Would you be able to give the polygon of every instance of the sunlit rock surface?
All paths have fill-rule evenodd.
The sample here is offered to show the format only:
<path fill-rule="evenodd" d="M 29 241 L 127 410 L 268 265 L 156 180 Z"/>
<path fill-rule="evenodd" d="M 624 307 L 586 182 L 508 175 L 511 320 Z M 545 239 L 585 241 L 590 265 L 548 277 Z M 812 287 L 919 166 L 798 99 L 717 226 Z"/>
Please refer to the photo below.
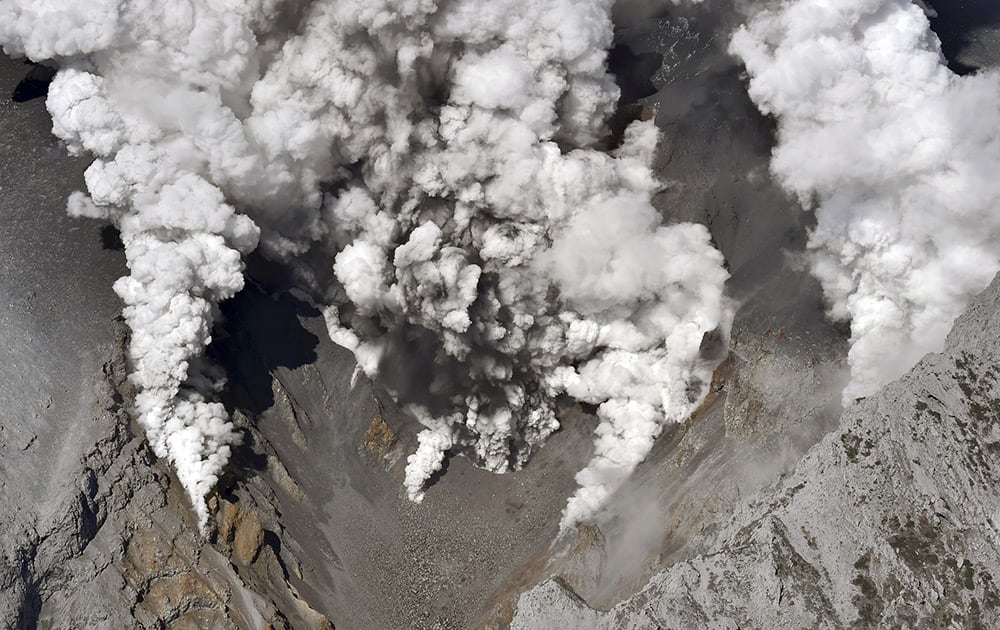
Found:
<path fill-rule="evenodd" d="M 419 506 L 408 502 L 400 489 L 405 458 L 415 447 L 416 423 L 398 412 L 376 383 L 351 383 L 355 362 L 328 340 L 321 314 L 290 288 L 282 270 L 260 259 L 251 260 L 249 289 L 225 305 L 211 354 L 229 373 L 224 399 L 245 439 L 210 505 L 216 523 L 207 541 L 199 536 L 186 497 L 165 464 L 155 460 L 126 412 L 131 395 L 121 351 L 128 331 L 114 319 L 121 306 L 110 285 L 126 272 L 115 235 L 99 224 L 64 217 L 65 197 L 80 186 L 83 163 L 69 159 L 51 136 L 43 99 L 45 73 L 6 59 L 0 67 L 0 266 L 0 341 L 7 350 L 0 371 L 0 624 L 15 627 L 449 628 L 518 626 L 524 628 L 601 627 L 800 626 L 890 623 L 996 626 L 994 499 L 995 433 L 996 286 L 957 325 L 945 354 L 930 357 L 903 380 L 840 417 L 839 400 L 846 331 L 826 321 L 819 287 L 798 261 L 810 220 L 767 176 L 773 129 L 750 102 L 723 34 L 741 18 L 724 3 L 654 15 L 638 9 L 622 16 L 612 65 L 623 86 L 625 118 L 653 114 L 665 135 L 656 172 L 666 184 L 656 203 L 668 219 L 705 222 L 731 268 L 730 293 L 740 302 L 727 361 L 718 369 L 710 398 L 689 423 L 665 431 L 651 456 L 605 510 L 568 540 L 554 541 L 561 509 L 590 453 L 593 418 L 577 407 L 562 410 L 563 428 L 522 471 L 497 477 L 455 457 Z M 941 7 L 937 21 L 956 32 L 944 52 L 968 69 L 992 63 L 989 26 L 997 19 L 986 7 L 977 21 Z"/>
<path fill-rule="evenodd" d="M 578 628 L 727 627 L 995 627 L 1000 621 L 1000 556 L 996 520 L 1000 502 L 1000 372 L 1000 278 L 974 302 L 953 329 L 943 353 L 929 355 L 907 375 L 846 411 L 839 428 L 809 452 L 787 479 L 741 504 L 707 551 L 658 573 L 640 592 L 606 612 L 592 610 L 563 582 L 551 580 L 521 596 L 512 628 L 556 627 L 571 619 Z"/>

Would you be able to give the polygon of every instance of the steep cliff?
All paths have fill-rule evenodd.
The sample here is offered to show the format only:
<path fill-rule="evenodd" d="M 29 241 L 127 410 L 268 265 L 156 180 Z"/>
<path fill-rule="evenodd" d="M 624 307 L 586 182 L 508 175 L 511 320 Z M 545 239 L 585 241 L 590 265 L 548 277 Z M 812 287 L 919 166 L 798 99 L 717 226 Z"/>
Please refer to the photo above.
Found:
<path fill-rule="evenodd" d="M 1000 469 L 1000 325 L 1000 277 L 969 308 L 952 330 L 944 353 L 928 355 L 908 375 L 845 411 L 840 427 L 809 452 L 786 480 L 744 502 L 720 531 L 709 551 L 659 572 L 642 591 L 604 613 L 592 610 L 560 580 L 550 580 L 522 596 L 511 628 L 563 627 L 571 620 L 578 628 L 737 627 L 995 627 L 1000 621 L 1000 554 L 997 549 Z"/>
<path fill-rule="evenodd" d="M 80 186 L 83 163 L 67 158 L 54 138 L 41 100 L 22 101 L 44 90 L 45 73 L 3 58 L 0 68 L 0 102 L 0 201 L 5 229 L 0 236 L 0 346 L 8 349 L 0 373 L 0 626 L 16 628 L 462 628 L 466 627 L 605 628 L 927 625 L 997 626 L 996 479 L 1000 374 L 996 369 L 1000 290 L 995 283 L 956 325 L 944 353 L 930 356 L 908 376 L 838 417 L 847 330 L 826 320 L 820 288 L 799 259 L 812 219 L 768 177 L 773 125 L 755 109 L 723 36 L 741 17 L 726 3 L 676 9 L 667 18 L 622 10 L 612 67 L 623 86 L 622 119 L 655 115 L 664 136 L 656 167 L 664 184 L 656 205 L 670 219 L 706 222 L 733 275 L 728 290 L 739 303 L 727 360 L 716 373 L 709 398 L 689 422 L 666 430 L 646 462 L 595 519 L 567 540 L 555 540 L 560 512 L 592 450 L 593 414 L 578 405 L 559 409 L 563 427 L 522 471 L 495 476 L 454 457 L 418 506 L 402 490 L 403 469 L 419 426 L 395 407 L 376 382 L 354 379 L 354 358 L 329 340 L 323 316 L 272 262 L 250 258 L 247 290 L 223 305 L 210 354 L 229 376 L 223 398 L 243 439 L 209 503 L 213 527 L 206 538 L 198 533 L 189 502 L 169 467 L 155 458 L 128 412 L 132 398 L 123 352 L 128 336 L 110 283 L 127 272 L 114 230 L 64 216 L 65 197 Z M 976 30 L 967 46 L 946 47 L 967 70 L 992 61 L 991 37 Z"/>

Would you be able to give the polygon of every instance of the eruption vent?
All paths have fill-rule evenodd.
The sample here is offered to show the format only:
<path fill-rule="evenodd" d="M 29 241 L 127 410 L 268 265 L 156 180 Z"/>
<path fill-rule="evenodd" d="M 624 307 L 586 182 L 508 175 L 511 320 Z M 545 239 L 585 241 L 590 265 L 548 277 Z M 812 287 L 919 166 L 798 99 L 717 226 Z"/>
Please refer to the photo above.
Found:
<path fill-rule="evenodd" d="M 658 133 L 652 122 L 633 122 L 615 149 L 608 151 L 605 125 L 619 94 L 606 68 L 606 51 L 612 43 L 611 0 L 316 0 L 311 3 L 180 1 L 89 2 L 85 11 L 62 1 L 0 0 L 0 39 L 7 51 L 59 63 L 48 101 L 56 132 L 71 150 L 96 156 L 86 175 L 89 194 L 71 199 L 71 213 L 110 219 L 121 228 L 131 274 L 115 284 L 134 334 L 130 353 L 139 394 L 136 411 L 158 455 L 173 462 L 205 526 L 205 497 L 225 463 L 235 437 L 222 406 L 208 401 L 219 380 L 196 361 L 209 342 L 216 304 L 242 288 L 242 256 L 260 244 L 267 254 L 297 267 L 325 311 L 332 339 L 352 350 L 365 374 L 380 378 L 426 428 L 406 469 L 406 491 L 416 501 L 449 450 L 497 473 L 523 464 L 535 447 L 558 428 L 554 404 L 561 395 L 597 406 L 600 422 L 593 461 L 578 476 L 581 486 L 564 512 L 564 527 L 590 516 L 643 458 L 665 424 L 683 420 L 704 396 L 716 359 L 703 358 L 699 347 L 707 333 L 726 334 L 732 312 L 722 290 L 727 274 L 704 226 L 664 223 L 649 201 L 657 185 L 651 169 Z"/>

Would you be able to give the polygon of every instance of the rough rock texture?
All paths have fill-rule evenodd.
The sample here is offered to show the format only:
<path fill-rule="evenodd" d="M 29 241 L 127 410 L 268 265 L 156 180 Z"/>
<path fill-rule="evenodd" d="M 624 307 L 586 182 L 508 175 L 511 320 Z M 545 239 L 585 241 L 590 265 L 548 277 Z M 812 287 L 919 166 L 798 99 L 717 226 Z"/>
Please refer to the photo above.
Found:
<path fill-rule="evenodd" d="M 112 321 L 120 305 L 109 286 L 125 269 L 112 232 L 63 216 L 64 198 L 80 183 L 81 162 L 69 160 L 48 133 L 50 123 L 40 100 L 0 103 L 0 268 L 0 346 L 9 350 L 0 366 L 0 524 L 0 628 L 425 628 L 504 627 L 516 612 L 518 628 L 537 628 L 750 626 L 876 625 L 874 619 L 917 625 L 995 624 L 996 593 L 988 567 L 996 565 L 989 495 L 993 415 L 995 330 L 996 305 L 983 302 L 957 326 L 949 349 L 890 390 L 848 413 L 841 428 L 810 453 L 793 476 L 763 493 L 836 425 L 845 331 L 825 321 L 819 288 L 797 260 L 810 220 L 767 177 L 771 127 L 750 102 L 721 35 L 738 17 L 725 1 L 654 17 L 643 11 L 621 18 L 614 65 L 624 86 L 624 108 L 634 104 L 655 113 L 665 136 L 657 172 L 667 183 L 657 202 L 667 217 L 707 221 L 734 274 L 729 290 L 740 302 L 729 359 L 717 373 L 712 395 L 692 421 L 667 431 L 648 460 L 608 508 L 574 538 L 550 545 L 575 473 L 590 456 L 593 419 L 579 408 L 563 409 L 563 428 L 523 471 L 497 477 L 456 458 L 418 506 L 401 493 L 402 467 L 414 444 L 414 423 L 401 416 L 375 383 L 352 383 L 353 360 L 328 340 L 321 315 L 291 293 L 280 269 L 251 259 L 251 288 L 222 307 L 226 317 L 211 351 L 231 377 L 225 398 L 245 439 L 211 503 L 216 527 L 207 541 L 197 535 L 185 497 L 167 467 L 152 456 L 126 413 L 129 396 L 121 353 L 126 331 Z M 0 94 L 27 97 L 44 88 L 44 73 L 5 59 L 0 67 Z M 987 36 L 976 30 L 965 65 L 986 64 Z"/>
<path fill-rule="evenodd" d="M 286 627 L 288 618 L 298 620 L 293 609 L 280 612 L 277 604 L 248 590 L 229 560 L 207 544 L 198 534 L 183 493 L 162 462 L 156 462 L 142 438 L 137 436 L 126 410 L 133 390 L 125 378 L 124 344 L 128 330 L 118 321 L 114 327 L 119 348 L 95 381 L 98 385 L 88 427 L 90 440 L 82 442 L 85 452 L 78 461 L 66 463 L 54 485 L 61 490 L 59 499 L 40 505 L 41 513 L 7 512 L 0 567 L 0 619 L 12 628 L 158 628 L 162 627 L 233 628 L 259 627 L 267 621 L 274 627 Z M 218 519 L 225 526 L 236 520 L 234 557 L 238 565 L 248 555 L 256 559 L 262 540 L 250 555 L 247 551 L 261 535 L 260 524 L 251 518 Z"/>
<path fill-rule="evenodd" d="M 232 541 L 221 535 L 212 547 L 197 533 L 186 498 L 166 465 L 153 457 L 127 412 L 133 392 L 125 377 L 124 347 L 129 332 L 115 317 L 121 306 L 110 286 L 125 270 L 115 233 L 95 224 L 65 217 L 65 198 L 82 184 L 83 161 L 69 159 L 50 133 L 51 122 L 44 108 L 44 73 L 21 62 L 0 59 L 0 163 L 0 207 L 4 228 L 0 235 L 0 344 L 6 352 L 0 366 L 0 535 L 0 628 L 188 628 L 329 627 L 329 622 L 298 599 L 267 546 L 273 542 L 250 515 L 240 519 Z M 240 576 L 266 575 L 267 588 L 252 593 Z M 243 561 L 258 537 L 262 540 L 251 560 Z"/>
<path fill-rule="evenodd" d="M 589 458 L 591 420 L 569 416 L 568 428 L 523 471 L 499 476 L 473 467 L 463 458 L 454 458 L 420 505 L 410 502 L 403 493 L 402 478 L 406 455 L 414 450 L 417 425 L 403 417 L 377 386 L 362 378 L 352 387 L 353 362 L 347 352 L 328 341 L 321 315 L 291 293 L 264 289 L 258 283 L 222 307 L 228 323 L 217 337 L 212 355 L 226 366 L 231 380 L 226 402 L 239 411 L 233 417 L 246 436 L 243 447 L 236 452 L 230 477 L 221 483 L 222 524 L 232 521 L 227 502 L 254 511 L 297 592 L 339 628 L 468 628 L 481 614 L 480 609 L 509 573 L 549 543 L 557 530 L 559 513 L 574 486 L 572 475 Z M 235 549 L 239 539 L 225 524 L 220 538 Z M 259 593 L 269 588 L 265 581 L 243 578 Z M 255 267 L 258 277 L 270 276 L 275 287 L 274 269 Z"/>
<path fill-rule="evenodd" d="M 647 523 L 617 535 L 618 521 L 598 520 L 611 563 L 597 565 L 581 577 L 580 564 L 569 551 L 557 551 L 550 560 L 539 561 L 504 594 L 504 606 L 512 610 L 517 593 L 546 576 L 556 576 L 597 609 L 607 609 L 629 596 L 665 567 L 718 550 L 718 533 L 744 498 L 789 471 L 804 451 L 837 424 L 836 393 L 844 380 L 836 358 L 843 355 L 842 336 L 822 319 L 814 284 L 795 262 L 810 215 L 799 212 L 767 179 L 767 164 L 771 143 L 768 130 L 744 95 L 736 63 L 725 54 L 725 33 L 740 17 L 715 5 L 674 9 L 659 17 L 644 13 L 618 35 L 641 55 L 662 54 L 662 63 L 651 79 L 655 90 L 641 102 L 659 105 L 658 122 L 671 142 L 663 154 L 661 173 L 669 183 L 660 200 L 666 207 L 683 208 L 692 218 L 705 217 L 734 271 L 730 289 L 742 302 L 734 328 L 731 361 L 717 375 L 716 398 L 685 426 L 664 438 L 651 458 L 609 512 L 621 511 L 626 521 Z M 945 40 L 945 51 L 969 69 L 991 63 L 983 44 L 997 39 L 998 14 L 993 3 L 977 0 L 961 3 L 933 2 L 939 10 L 935 23 Z M 616 537 L 632 541 L 632 545 L 614 545 Z M 644 506 L 642 511 L 628 511 L 629 504 Z"/>
<path fill-rule="evenodd" d="M 801 460 L 792 476 L 743 504 L 717 536 L 717 543 L 709 552 L 676 564 L 655 576 L 641 592 L 604 613 L 590 609 L 562 583 L 552 580 L 521 596 L 512 628 L 564 627 L 569 619 L 577 628 L 796 627 L 943 627 L 988 628 L 1000 625 L 1000 382 L 1000 276 L 955 324 L 943 353 L 927 355 L 908 375 L 845 411 L 840 426 Z"/>
<path fill-rule="evenodd" d="M 212 503 L 217 530 L 203 541 L 191 520 L 190 509 L 168 467 L 153 457 L 127 412 L 130 402 L 122 353 L 126 330 L 113 321 L 121 305 L 109 287 L 125 270 L 114 232 L 94 223 L 65 217 L 65 197 L 81 184 L 82 162 L 70 160 L 50 134 L 42 84 L 31 87 L 33 100 L 0 102 L 0 181 L 4 231 L 0 233 L 0 325 L 0 340 L 7 352 L 0 366 L 0 497 L 8 508 L 0 511 L 0 628 L 285 627 L 303 628 L 454 627 L 468 626 L 506 575 L 553 538 L 564 501 L 574 487 L 572 475 L 589 458 L 591 419 L 573 420 L 532 470 L 504 477 L 478 470 L 457 458 L 422 505 L 411 504 L 402 494 L 402 468 L 413 447 L 416 426 L 380 400 L 377 388 L 363 380 L 352 388 L 353 358 L 328 340 L 321 314 L 286 292 L 279 281 L 265 292 L 272 267 L 254 266 L 261 282 L 223 308 L 229 320 L 216 334 L 215 355 L 229 371 L 231 387 L 225 396 L 246 439 Z M 21 79 L 38 73 L 19 61 L 3 60 L 0 89 L 5 95 L 26 93 Z"/>
<path fill-rule="evenodd" d="M 795 256 L 803 249 L 810 217 L 767 178 L 771 142 L 770 127 L 747 98 L 737 63 L 725 52 L 726 39 L 719 36 L 738 16 L 706 13 L 704 9 L 690 8 L 660 17 L 648 17 L 618 33 L 637 56 L 656 55 L 657 65 L 641 103 L 659 106 L 657 120 L 666 135 L 657 172 L 667 184 L 658 201 L 665 214 L 707 221 L 732 270 L 729 290 L 740 302 L 732 333 L 729 358 L 717 371 L 710 397 L 690 421 L 664 432 L 650 456 L 595 521 L 598 533 L 583 529 L 577 539 L 564 541 L 522 566 L 495 596 L 490 612 L 480 621 L 486 628 L 503 628 L 509 621 L 519 593 L 551 576 L 558 576 L 593 606 L 605 608 L 636 592 L 662 568 L 705 552 L 741 500 L 789 473 L 804 453 L 837 425 L 847 332 L 826 320 L 820 288 Z"/>
<path fill-rule="evenodd" d="M 806 396 L 809 386 L 826 378 L 842 352 L 839 332 L 825 323 L 816 284 L 781 253 L 781 246 L 801 244 L 805 220 L 775 187 L 750 177 L 767 166 L 768 128 L 742 93 L 736 68 L 711 38 L 680 25 L 658 23 L 633 35 L 641 54 L 654 54 L 657 86 L 631 92 L 632 99 L 649 95 L 665 103 L 686 89 L 682 81 L 705 81 L 699 96 L 659 113 L 667 134 L 659 172 L 670 184 L 659 201 L 667 215 L 709 220 L 734 270 L 734 292 L 744 303 L 734 334 L 734 355 L 717 382 L 718 394 L 694 423 L 671 430 L 611 509 L 567 549 L 549 549 L 564 502 L 575 486 L 572 476 L 590 456 L 593 419 L 578 409 L 563 410 L 564 429 L 520 472 L 497 477 L 456 458 L 419 506 L 409 503 L 400 492 L 404 456 L 413 449 L 414 427 L 367 381 L 351 388 L 351 356 L 328 341 L 320 314 L 288 292 L 279 269 L 251 260 L 252 287 L 222 308 L 227 321 L 215 336 L 213 355 L 230 373 L 226 400 L 246 438 L 212 504 L 218 526 L 209 546 L 198 538 L 166 467 L 152 459 L 118 407 L 67 406 L 81 414 L 62 420 L 61 439 L 84 426 L 88 431 L 63 442 L 83 451 L 103 442 L 102 458 L 119 462 L 126 483 L 114 484 L 95 468 L 101 492 L 93 499 L 95 547 L 63 520 L 48 529 L 48 540 L 95 551 L 86 561 L 108 566 L 97 572 L 65 564 L 66 581 L 54 582 L 40 562 L 27 562 L 0 599 L 35 610 L 14 625 L 31 626 L 36 619 L 61 619 L 68 628 L 107 615 L 106 627 L 141 627 L 163 614 L 165 625 L 213 627 L 223 622 L 207 616 L 223 609 L 235 626 L 313 627 L 327 618 L 341 628 L 410 627 L 462 628 L 495 614 L 508 621 L 516 593 L 559 571 L 590 596 L 609 602 L 635 591 L 662 562 L 695 554 L 740 497 L 773 480 L 830 427 L 832 396 Z M 62 202 L 73 181 L 54 192 L 28 232 L 59 235 L 87 232 L 94 248 L 99 227 L 79 221 L 63 227 Z M 83 294 L 95 298 L 93 336 L 101 334 L 119 304 L 107 287 L 122 270 L 119 256 L 100 285 Z M 83 464 L 60 476 L 56 488 L 71 499 L 45 505 L 62 519 L 86 475 Z M 16 535 L 3 545 L 27 556 L 35 555 L 41 536 Z M 42 247 L 53 277 L 66 277 L 60 244 Z M 33 101 L 33 120 L 54 161 L 61 153 L 47 135 L 40 101 Z M 64 381 L 89 388 L 101 358 Z M 136 595 L 99 576 L 127 572 Z M 161 562 L 127 562 L 119 548 L 134 549 Z M 33 426 L 11 417 L 0 425 L 22 432 Z M 109 337 L 103 348 L 84 348 L 107 357 L 115 341 Z M 13 518 L 20 525 L 41 523 L 32 513 Z M 688 70 L 707 61 L 714 63 L 712 72 Z M 671 47 L 677 37 L 691 44 L 688 50 Z M 32 358 L 42 371 L 53 369 L 35 354 Z M 648 49 L 672 51 L 664 61 Z M 192 588 L 191 603 L 176 588 Z M 104 440 L 113 426 L 119 441 Z M 9 407 L 22 393 L 11 389 Z"/>

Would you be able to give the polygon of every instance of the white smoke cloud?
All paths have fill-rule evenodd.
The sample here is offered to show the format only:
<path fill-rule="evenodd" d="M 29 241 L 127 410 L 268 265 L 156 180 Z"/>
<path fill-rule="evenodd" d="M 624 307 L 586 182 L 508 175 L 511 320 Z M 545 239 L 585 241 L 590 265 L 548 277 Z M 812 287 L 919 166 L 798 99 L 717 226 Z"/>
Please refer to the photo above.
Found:
<path fill-rule="evenodd" d="M 73 153 L 89 153 L 97 157 L 85 173 L 90 198 L 74 194 L 68 205 L 72 214 L 113 220 L 120 229 L 130 273 L 113 287 L 125 303 L 124 316 L 132 330 L 130 379 L 137 385 L 136 412 L 156 454 L 172 463 L 204 529 L 208 516 L 205 500 L 238 439 L 222 405 L 208 401 L 214 380 L 193 365 L 209 342 L 216 304 L 242 290 L 243 255 L 256 247 L 260 231 L 249 218 L 237 213 L 217 184 L 238 167 L 243 156 L 225 146 L 241 124 L 223 100 L 240 91 L 240 78 L 253 67 L 256 38 L 244 19 L 216 3 L 162 2 L 96 2 L 78 6 L 72 3 L 5 0 L 0 3 L 0 40 L 6 53 L 23 53 L 37 60 L 55 59 L 61 67 L 51 86 L 47 105 L 53 117 L 53 131 Z"/>
<path fill-rule="evenodd" d="M 441 466 L 447 449 L 465 453 L 486 469 L 501 471 L 522 465 L 536 445 L 558 428 L 553 401 L 562 394 L 599 406 L 600 423 L 595 461 L 580 474 L 581 489 L 566 508 L 564 527 L 590 515 L 643 459 L 665 423 L 683 420 L 701 399 L 714 365 L 698 353 L 704 334 L 727 326 L 731 312 L 722 292 L 726 274 L 703 226 L 664 226 L 649 200 L 657 185 L 650 168 L 658 136 L 652 122 L 632 125 L 621 148 L 611 155 L 589 148 L 604 135 L 603 124 L 618 96 L 605 68 L 605 51 L 612 39 L 607 3 L 458 2 L 402 30 L 397 19 L 373 18 L 363 23 L 349 21 L 365 14 L 350 9 L 336 22 L 319 6 L 308 22 L 315 27 L 287 51 L 316 50 L 309 37 L 354 42 L 350 52 L 323 47 L 326 84 L 308 77 L 305 87 L 283 69 L 262 79 L 277 94 L 347 94 L 360 66 L 403 62 L 392 51 L 408 51 L 398 77 L 372 76 L 348 114 L 328 110 L 327 133 L 362 140 L 342 120 L 364 121 L 371 145 L 358 150 L 368 160 L 362 181 L 325 204 L 336 255 L 334 268 L 346 298 L 329 318 L 333 338 L 343 339 L 372 377 L 396 330 L 407 328 L 431 334 L 438 341 L 435 362 L 445 377 L 431 384 L 432 403 L 411 402 L 408 408 L 427 428 L 407 466 L 406 485 L 412 499 L 421 500 L 426 482 Z M 413 68 L 440 68 L 453 82 L 435 120 L 412 122 L 414 111 L 434 110 L 418 71 L 406 86 Z M 382 121 L 408 121 L 396 131 Z M 427 46 L 427 31 L 434 34 L 434 47 Z M 460 383 L 440 382 L 460 374 Z M 287 129 L 277 139 L 296 137 Z"/>
<path fill-rule="evenodd" d="M 1000 167 L 1000 74 L 992 71 L 965 77 L 949 72 L 923 10 L 908 0 L 785 0 L 758 12 L 734 35 L 730 49 L 744 60 L 750 76 L 750 95 L 763 112 L 777 116 L 780 137 L 771 167 L 784 186 L 816 211 L 817 225 L 809 241 L 813 271 L 823 285 L 833 316 L 852 321 L 851 382 L 844 392 L 845 405 L 903 374 L 927 352 L 939 350 L 949 328 L 973 295 L 984 289 L 1000 268 L 1000 182 L 995 175 Z"/>
<path fill-rule="evenodd" d="M 658 134 L 652 122 L 633 122 L 617 150 L 600 150 L 619 93 L 604 64 L 612 41 L 611 0 L 320 0 L 294 7 L 264 2 L 226 3 L 181 1 L 117 3 L 91 13 L 23 0 L 0 0 L 0 40 L 9 51 L 58 60 L 61 67 L 48 96 L 55 132 L 71 150 L 97 156 L 86 175 L 89 197 L 75 196 L 69 206 L 78 215 L 109 218 L 120 226 L 131 274 L 115 284 L 134 334 L 130 354 L 138 387 L 137 412 L 157 454 L 172 461 L 205 526 L 205 500 L 236 438 L 221 405 L 209 402 L 211 381 L 194 373 L 195 361 L 209 342 L 215 304 L 242 288 L 242 256 L 261 243 L 268 253 L 310 271 L 333 339 L 354 352 L 361 370 L 384 381 L 425 428 L 406 468 L 406 490 L 417 501 L 449 451 L 462 454 L 497 473 L 523 465 L 535 447 L 559 427 L 554 406 L 561 395 L 597 406 L 600 419 L 593 462 L 577 477 L 582 486 L 567 506 L 564 528 L 592 514 L 642 460 L 665 424 L 684 420 L 703 397 L 715 363 L 699 351 L 706 334 L 727 332 L 732 310 L 722 291 L 727 275 L 703 225 L 665 225 L 650 200 L 658 185 L 651 170 Z M 383 369 L 385 364 L 402 364 L 402 376 Z"/>

